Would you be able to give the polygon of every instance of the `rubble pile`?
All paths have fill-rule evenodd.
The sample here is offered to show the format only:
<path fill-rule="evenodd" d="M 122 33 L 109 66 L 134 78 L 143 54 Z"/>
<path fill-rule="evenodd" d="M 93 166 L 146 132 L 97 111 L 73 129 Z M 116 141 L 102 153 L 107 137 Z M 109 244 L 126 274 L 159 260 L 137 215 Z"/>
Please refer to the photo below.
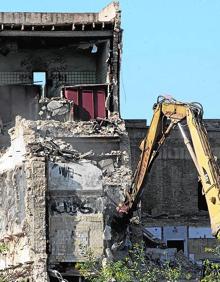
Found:
<path fill-rule="evenodd" d="M 59 157 L 67 161 L 69 160 L 76 161 L 77 161 L 88 156 L 93 154 L 92 150 L 86 153 L 82 154 L 81 154 L 77 151 L 73 149 L 71 145 L 66 143 L 61 140 L 56 140 L 56 144 L 52 139 L 47 138 L 41 142 L 30 143 L 28 146 L 34 156 L 39 156 L 37 157 L 46 156 L 51 158 L 54 157 Z"/>
<path fill-rule="evenodd" d="M 117 186 L 120 184 L 122 186 L 131 182 L 132 174 L 130 170 L 127 166 L 122 165 L 113 172 L 108 173 L 104 176 L 103 180 L 106 185 Z"/>
<path fill-rule="evenodd" d="M 31 128 L 37 132 L 42 136 L 53 137 L 70 137 L 79 136 L 81 137 L 94 135 L 95 136 L 117 136 L 126 135 L 125 122 L 118 118 L 111 118 L 109 119 L 101 119 L 86 121 L 70 121 L 64 122 L 52 120 L 43 120 L 33 121 L 22 119 L 23 123 L 26 128 Z"/>
<path fill-rule="evenodd" d="M 196 277 L 200 274 L 201 270 L 199 266 L 198 265 L 193 263 L 184 255 L 183 251 L 180 251 L 176 253 L 174 257 L 175 261 L 181 268 L 185 273 L 190 273 L 195 277 Z"/>

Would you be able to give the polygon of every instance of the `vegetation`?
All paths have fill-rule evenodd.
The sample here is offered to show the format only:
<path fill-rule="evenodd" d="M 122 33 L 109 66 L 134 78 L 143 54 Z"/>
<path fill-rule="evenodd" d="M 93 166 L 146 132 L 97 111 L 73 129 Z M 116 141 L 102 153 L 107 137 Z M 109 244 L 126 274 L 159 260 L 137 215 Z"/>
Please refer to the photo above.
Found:
<path fill-rule="evenodd" d="M 143 244 L 136 244 L 133 248 L 129 253 L 129 255 L 122 260 L 114 261 L 101 261 L 94 257 L 93 253 L 90 251 L 87 252 L 87 258 L 86 262 L 82 263 L 78 263 L 77 266 L 82 276 L 84 276 L 88 282 L 156 282 L 162 280 L 173 282 L 183 279 L 189 280 L 192 276 L 189 274 L 185 274 L 179 265 L 171 266 L 167 263 L 161 265 L 153 263 L 146 259 L 144 248 Z"/>
<path fill-rule="evenodd" d="M 4 243 L 0 243 L 0 254 L 8 252 L 8 250 L 9 250 L 7 245 Z"/>
<path fill-rule="evenodd" d="M 214 249 L 210 248 L 206 248 L 206 252 L 207 252 L 211 253 L 215 255 L 217 260 L 219 260 L 218 262 L 208 260 L 208 259 L 204 261 L 204 276 L 201 281 L 202 282 L 216 282 L 220 281 L 220 245 L 219 243 Z"/>
<path fill-rule="evenodd" d="M 90 251 L 87 252 L 87 258 L 86 262 L 82 263 L 78 263 L 77 266 L 82 276 L 84 276 L 88 282 L 156 282 L 161 280 L 170 282 L 181 281 L 182 279 L 189 280 L 193 277 L 191 273 L 184 273 L 184 271 L 180 265 L 170 265 L 170 263 L 158 264 L 153 263 L 146 259 L 144 248 L 143 244 L 136 244 L 133 248 L 129 253 L 129 255 L 122 260 L 114 261 L 104 261 L 104 263 L 94 257 L 93 253 Z M 212 249 L 206 249 L 207 252 L 210 252 L 216 255 L 217 262 L 208 260 L 204 260 L 203 273 L 203 278 L 200 279 L 201 282 L 220 282 L 220 243 L 216 248 Z"/>

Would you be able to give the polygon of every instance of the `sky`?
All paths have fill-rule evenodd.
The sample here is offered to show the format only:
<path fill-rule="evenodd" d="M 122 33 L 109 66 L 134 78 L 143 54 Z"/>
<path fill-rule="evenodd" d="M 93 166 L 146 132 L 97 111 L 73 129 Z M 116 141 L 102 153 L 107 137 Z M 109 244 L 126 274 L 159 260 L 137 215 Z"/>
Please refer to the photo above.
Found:
<path fill-rule="evenodd" d="M 170 95 L 178 100 L 188 102 L 196 101 L 202 103 L 204 108 L 205 118 L 220 118 L 220 0 L 121 0 L 120 5 L 122 12 L 123 47 L 120 100 L 122 117 L 128 119 L 146 119 L 150 122 L 152 115 L 152 107 L 156 100 L 158 95 Z M 24 0 L 1 0 L 0 11 L 33 11 L 64 12 L 98 12 L 112 0 L 39 0 L 30 1 Z"/>

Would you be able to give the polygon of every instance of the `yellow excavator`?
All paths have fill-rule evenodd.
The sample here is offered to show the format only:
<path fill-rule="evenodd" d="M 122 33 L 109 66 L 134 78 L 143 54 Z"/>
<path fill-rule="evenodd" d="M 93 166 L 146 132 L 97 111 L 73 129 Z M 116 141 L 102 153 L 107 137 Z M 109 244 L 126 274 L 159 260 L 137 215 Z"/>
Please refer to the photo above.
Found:
<path fill-rule="evenodd" d="M 140 146 L 141 151 L 140 159 L 134 175 L 131 187 L 126 193 L 124 202 L 118 205 L 117 210 L 119 213 L 124 214 L 128 217 L 132 217 L 133 212 L 137 210 L 143 191 L 143 184 L 155 158 L 158 154 L 161 147 L 174 127 L 178 126 L 188 150 L 198 172 L 199 181 L 201 181 L 208 208 L 211 224 L 212 234 L 219 238 L 220 236 L 220 171 L 216 159 L 211 150 L 206 129 L 203 122 L 203 109 L 200 103 L 185 103 L 174 100 L 176 99 L 159 96 L 156 103 L 153 108 L 154 112 L 152 120 L 146 137 L 142 142 Z M 186 122 L 191 138 L 191 142 L 185 132 L 182 123 L 184 121 Z"/>

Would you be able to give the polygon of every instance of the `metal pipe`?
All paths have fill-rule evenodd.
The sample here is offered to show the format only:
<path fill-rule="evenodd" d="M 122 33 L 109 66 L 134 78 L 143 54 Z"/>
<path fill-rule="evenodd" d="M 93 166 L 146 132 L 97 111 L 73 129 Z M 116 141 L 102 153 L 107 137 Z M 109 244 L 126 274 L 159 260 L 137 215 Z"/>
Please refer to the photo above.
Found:
<path fill-rule="evenodd" d="M 184 142 L 187 148 L 194 163 L 199 174 L 200 175 L 201 175 L 199 166 L 197 160 L 197 159 L 192 146 L 190 141 L 187 137 L 180 123 L 178 121 L 178 126 L 182 135 Z"/>

